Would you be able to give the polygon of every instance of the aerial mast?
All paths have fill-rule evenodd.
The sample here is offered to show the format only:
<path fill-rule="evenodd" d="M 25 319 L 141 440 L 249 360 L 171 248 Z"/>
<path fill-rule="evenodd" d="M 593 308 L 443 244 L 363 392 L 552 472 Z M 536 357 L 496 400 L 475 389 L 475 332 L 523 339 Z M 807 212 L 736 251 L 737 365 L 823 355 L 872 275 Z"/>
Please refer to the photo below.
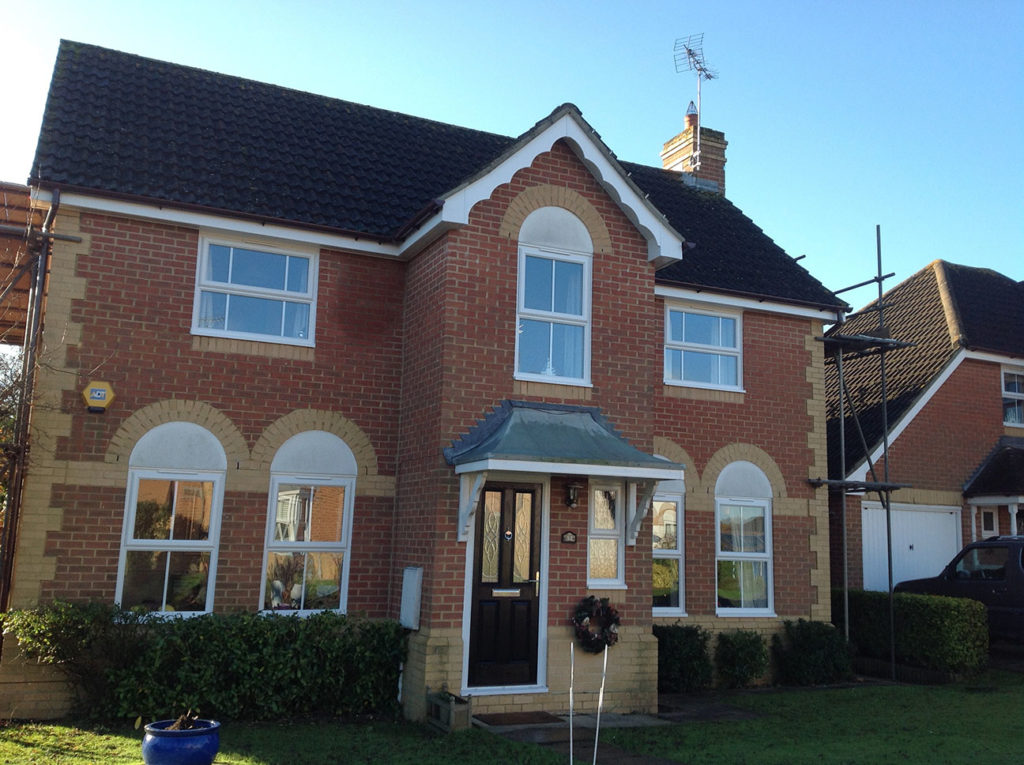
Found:
<path fill-rule="evenodd" d="M 704 79 L 711 80 L 718 76 L 717 72 L 709 68 L 705 60 L 702 47 L 703 41 L 703 32 L 683 38 L 679 38 L 675 41 L 674 52 L 674 60 L 676 72 L 693 71 L 697 72 L 697 90 L 695 150 L 690 160 L 691 167 L 695 170 L 700 168 L 700 127 L 701 105 L 701 84 Z"/>

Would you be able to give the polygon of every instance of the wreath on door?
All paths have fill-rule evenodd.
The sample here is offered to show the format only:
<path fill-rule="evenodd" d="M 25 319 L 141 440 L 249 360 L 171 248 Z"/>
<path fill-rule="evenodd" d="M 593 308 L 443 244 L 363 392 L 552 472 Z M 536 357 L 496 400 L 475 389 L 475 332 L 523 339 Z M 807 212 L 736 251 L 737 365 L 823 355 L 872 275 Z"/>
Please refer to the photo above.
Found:
<path fill-rule="evenodd" d="M 572 620 L 576 638 L 582 649 L 590 653 L 600 653 L 607 647 L 614 645 L 618 640 L 618 628 L 620 624 L 619 612 L 610 604 L 608 599 L 589 596 L 579 602 Z"/>

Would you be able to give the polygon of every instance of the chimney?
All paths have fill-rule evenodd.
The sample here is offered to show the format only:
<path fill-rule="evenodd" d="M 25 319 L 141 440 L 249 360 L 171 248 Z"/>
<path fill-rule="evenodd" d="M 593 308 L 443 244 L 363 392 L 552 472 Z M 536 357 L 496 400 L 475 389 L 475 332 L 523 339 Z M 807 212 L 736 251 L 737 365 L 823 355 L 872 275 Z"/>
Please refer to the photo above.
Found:
<path fill-rule="evenodd" d="M 722 132 L 702 127 L 698 128 L 699 118 L 695 105 L 691 100 L 685 116 L 685 130 L 664 144 L 661 154 L 664 169 L 684 172 L 698 180 L 697 186 L 708 188 L 712 185 L 699 181 L 709 181 L 717 186 L 717 193 L 725 195 L 725 150 L 728 144 Z M 699 147 L 696 139 L 699 128 Z"/>

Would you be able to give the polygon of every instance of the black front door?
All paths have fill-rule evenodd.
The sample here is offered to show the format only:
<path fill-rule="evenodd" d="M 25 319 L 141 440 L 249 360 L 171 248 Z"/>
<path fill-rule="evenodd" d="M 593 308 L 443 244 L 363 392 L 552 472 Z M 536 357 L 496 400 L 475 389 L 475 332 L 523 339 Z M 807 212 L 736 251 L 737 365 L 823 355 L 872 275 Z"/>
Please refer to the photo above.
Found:
<path fill-rule="evenodd" d="M 532 485 L 487 484 L 483 490 L 477 514 L 469 656 L 469 686 L 533 685 L 537 682 L 538 634 L 539 629 L 540 487 Z"/>

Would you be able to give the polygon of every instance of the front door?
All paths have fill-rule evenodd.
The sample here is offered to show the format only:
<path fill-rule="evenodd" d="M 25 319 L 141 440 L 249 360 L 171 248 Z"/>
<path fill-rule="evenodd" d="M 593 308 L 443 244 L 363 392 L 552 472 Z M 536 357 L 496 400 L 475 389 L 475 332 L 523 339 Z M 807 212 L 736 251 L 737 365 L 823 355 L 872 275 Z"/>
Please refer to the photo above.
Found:
<path fill-rule="evenodd" d="M 537 681 L 540 570 L 540 487 L 532 485 L 487 484 L 483 490 L 478 510 L 473 574 L 468 686 L 534 685 Z"/>

